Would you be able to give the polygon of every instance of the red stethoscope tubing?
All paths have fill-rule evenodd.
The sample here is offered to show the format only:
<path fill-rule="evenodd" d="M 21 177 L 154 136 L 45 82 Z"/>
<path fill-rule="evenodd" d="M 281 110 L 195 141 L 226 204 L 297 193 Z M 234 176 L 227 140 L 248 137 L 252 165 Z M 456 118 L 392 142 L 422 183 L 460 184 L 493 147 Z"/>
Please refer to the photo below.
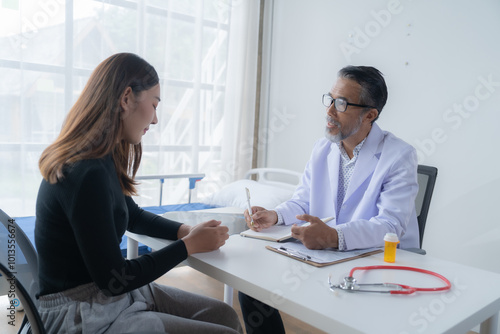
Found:
<path fill-rule="evenodd" d="M 449 280 L 445 277 L 435 272 L 419 268 L 400 266 L 375 265 L 375 266 L 356 267 L 352 268 L 350 272 L 350 276 L 353 277 L 354 272 L 357 270 L 371 270 L 384 269 L 401 270 L 412 271 L 426 274 L 434 276 L 444 281 L 446 285 L 442 287 L 426 288 L 413 287 L 406 285 L 395 283 L 390 283 L 401 287 L 406 290 L 393 290 L 389 292 L 392 294 L 411 294 L 417 291 L 425 291 L 430 292 L 450 290 L 451 284 Z"/>

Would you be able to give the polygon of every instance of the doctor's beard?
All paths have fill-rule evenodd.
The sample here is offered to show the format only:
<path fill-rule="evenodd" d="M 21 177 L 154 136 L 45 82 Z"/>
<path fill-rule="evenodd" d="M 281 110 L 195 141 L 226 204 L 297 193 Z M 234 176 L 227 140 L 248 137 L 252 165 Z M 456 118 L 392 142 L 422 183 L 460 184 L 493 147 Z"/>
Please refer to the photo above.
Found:
<path fill-rule="evenodd" d="M 353 126 L 350 130 L 346 128 L 346 132 L 344 132 L 342 127 L 341 124 L 333 120 L 331 117 L 327 116 L 326 118 L 327 122 L 335 125 L 338 129 L 338 133 L 334 134 L 330 133 L 330 129 L 326 126 L 325 133 L 325 137 L 333 143 L 338 143 L 354 134 L 360 129 L 362 122 L 362 117 L 360 114 L 357 124 Z"/>

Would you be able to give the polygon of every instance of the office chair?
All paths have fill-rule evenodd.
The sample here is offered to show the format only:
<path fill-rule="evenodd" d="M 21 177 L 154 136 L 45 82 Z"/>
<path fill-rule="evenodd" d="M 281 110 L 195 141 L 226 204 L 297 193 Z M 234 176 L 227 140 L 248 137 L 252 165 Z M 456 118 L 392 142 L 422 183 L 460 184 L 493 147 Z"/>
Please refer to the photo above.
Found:
<path fill-rule="evenodd" d="M 19 299 L 24 309 L 24 317 L 17 334 L 45 334 L 46 331 L 37 309 L 39 304 L 36 294 L 38 293 L 38 258 L 37 253 L 33 245 L 20 226 L 13 219 L 0 209 L 0 245 L 6 245 L 16 244 L 15 253 L 14 272 L 8 269 L 12 263 L 13 256 L 9 257 L 8 251 L 8 247 L 0 247 L 0 283 L 5 282 L 7 287 L 10 289 L 10 283 L 9 279 L 15 277 L 15 297 Z M 142 331 L 140 332 L 130 332 L 130 334 L 160 334 L 156 332 Z M 13 237 L 16 242 L 9 242 Z"/>
<path fill-rule="evenodd" d="M 0 270 L 1 278 L 8 282 L 8 283 L 14 294 L 13 302 L 17 299 L 23 306 L 25 315 L 22 324 L 18 333 L 24 333 L 45 334 L 46 332 L 37 309 L 35 305 L 34 300 L 27 291 L 22 284 L 12 272 L 0 261 Z M 13 285 L 15 289 L 12 289 Z"/>
<path fill-rule="evenodd" d="M 420 249 L 414 248 L 405 249 L 407 250 L 424 255 L 427 253 L 422 248 L 423 238 L 429 209 L 436 180 L 438 171 L 439 170 L 435 167 L 423 165 L 418 165 L 417 174 L 418 172 L 418 178 L 419 190 L 415 202 L 420 239 L 419 242 Z"/>
<path fill-rule="evenodd" d="M 0 248 L 0 263 L 2 266 L 2 278 L 6 279 L 15 276 L 16 286 L 16 297 L 18 296 L 24 309 L 25 313 L 23 320 L 18 333 L 45 333 L 44 327 L 37 310 L 38 302 L 35 295 L 38 291 L 38 259 L 36 251 L 31 242 L 19 225 L 10 217 L 6 213 L 0 209 L 0 244 L 5 246 Z M 11 253 L 8 253 L 10 249 Z"/>
<path fill-rule="evenodd" d="M 438 170 L 436 167 L 427 166 L 423 165 L 418 165 L 418 181 L 420 190 L 417 195 L 416 202 L 417 219 L 418 221 L 420 236 L 420 247 L 422 247 L 423 239 L 426 223 L 428 213 L 437 176 Z"/>

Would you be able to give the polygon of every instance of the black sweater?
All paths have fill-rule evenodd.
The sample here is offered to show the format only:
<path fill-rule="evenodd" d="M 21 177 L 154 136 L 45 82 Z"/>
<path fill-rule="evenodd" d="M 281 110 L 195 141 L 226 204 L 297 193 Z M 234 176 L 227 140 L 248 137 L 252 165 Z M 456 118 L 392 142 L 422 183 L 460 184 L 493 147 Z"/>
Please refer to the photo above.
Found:
<path fill-rule="evenodd" d="M 45 179 L 41 182 L 36 205 L 35 241 L 39 258 L 40 296 L 63 291 L 86 283 L 95 282 L 102 291 L 109 295 L 118 295 L 132 290 L 151 282 L 187 258 L 187 251 L 183 241 L 179 240 L 160 250 L 132 260 L 124 260 L 120 248 L 120 242 L 126 230 L 137 233 L 173 240 L 177 240 L 177 232 L 181 224 L 144 211 L 130 197 L 123 195 L 111 155 L 101 159 L 87 160 L 81 161 L 66 169 L 63 180 L 51 185 Z"/>

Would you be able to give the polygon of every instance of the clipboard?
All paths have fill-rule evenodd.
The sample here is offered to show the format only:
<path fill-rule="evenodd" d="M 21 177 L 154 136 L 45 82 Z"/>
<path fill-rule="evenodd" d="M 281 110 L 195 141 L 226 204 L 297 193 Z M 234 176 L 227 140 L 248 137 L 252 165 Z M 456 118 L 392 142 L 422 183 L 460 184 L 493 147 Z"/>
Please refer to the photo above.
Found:
<path fill-rule="evenodd" d="M 273 246 L 269 245 L 265 248 L 275 252 L 316 267 L 323 267 L 352 260 L 369 256 L 383 252 L 383 249 L 373 248 L 361 250 L 347 251 L 319 250 L 309 250 L 302 245 L 303 249 L 296 249 L 299 247 L 291 247 L 286 245 L 291 243 L 284 243 L 284 244 Z M 331 252 L 323 256 L 319 257 L 316 252 Z"/>

